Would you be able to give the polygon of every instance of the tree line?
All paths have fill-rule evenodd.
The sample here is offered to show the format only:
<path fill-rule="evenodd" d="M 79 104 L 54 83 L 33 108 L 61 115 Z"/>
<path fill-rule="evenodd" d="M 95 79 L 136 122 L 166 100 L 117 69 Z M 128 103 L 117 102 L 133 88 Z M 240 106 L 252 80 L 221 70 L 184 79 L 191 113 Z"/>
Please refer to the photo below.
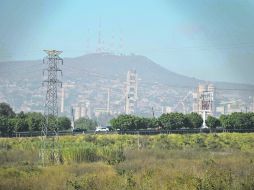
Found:
<path fill-rule="evenodd" d="M 192 113 L 186 114 L 174 112 L 175 113 L 171 113 L 163 114 L 157 118 L 148 118 L 131 115 L 120 115 L 110 121 L 111 124 L 114 129 L 125 130 L 130 130 L 151 129 L 164 129 L 168 130 L 185 129 L 197 129 L 201 127 L 203 123 L 202 117 L 197 113 Z M 206 125 L 210 128 L 214 129 L 220 127 L 226 129 L 254 129 L 254 112 L 248 113 L 236 112 L 229 115 L 222 115 L 218 118 L 212 116 L 208 116 L 206 120 Z"/>
<path fill-rule="evenodd" d="M 203 122 L 202 118 L 199 114 L 195 113 L 184 114 L 175 112 L 171 113 L 163 114 L 157 118 L 149 118 L 131 115 L 127 115 L 123 114 L 116 117 L 110 120 L 110 124 L 114 129 L 127 130 L 154 129 L 164 129 L 169 130 L 184 129 L 197 129 L 201 127 Z M 15 113 L 13 110 L 8 104 L 4 103 L 0 103 L 0 136 L 6 136 L 18 132 L 37 131 L 41 131 L 45 120 L 44 116 L 40 113 L 35 112 L 23 113 L 25 112 Z M 208 116 L 206 120 L 206 125 L 210 128 L 214 128 L 221 127 L 225 129 L 254 129 L 254 112 L 247 113 L 237 112 L 229 115 L 222 115 L 218 118 L 212 116 Z M 75 128 L 87 130 L 93 130 L 97 127 L 97 122 L 91 119 L 85 118 L 81 118 L 75 121 Z M 71 120 L 67 117 L 63 116 L 58 118 L 57 128 L 59 131 L 71 129 Z"/>
<path fill-rule="evenodd" d="M 42 113 L 35 112 L 31 112 L 25 113 L 21 111 L 20 113 L 15 113 L 8 103 L 0 103 L 0 136 L 7 136 L 12 134 L 16 132 L 28 132 L 41 131 L 44 123 L 45 123 L 45 118 Z M 83 117 L 75 121 L 75 128 L 80 129 L 85 131 L 88 130 L 94 130 L 97 126 L 97 122 L 91 119 Z M 71 121 L 69 118 L 64 116 L 61 116 L 57 118 L 57 130 L 59 131 L 68 130 L 72 130 Z"/>
<path fill-rule="evenodd" d="M 15 132 L 40 131 L 42 130 L 42 127 L 45 121 L 43 114 L 35 112 L 23 113 L 25 112 L 15 113 L 13 110 L 8 104 L 4 103 L 0 103 L 0 135 L 2 136 L 6 136 L 15 133 Z M 69 118 L 62 116 L 64 117 L 58 117 L 57 119 L 58 121 L 57 126 L 58 130 L 66 130 L 71 128 L 71 122 Z"/>

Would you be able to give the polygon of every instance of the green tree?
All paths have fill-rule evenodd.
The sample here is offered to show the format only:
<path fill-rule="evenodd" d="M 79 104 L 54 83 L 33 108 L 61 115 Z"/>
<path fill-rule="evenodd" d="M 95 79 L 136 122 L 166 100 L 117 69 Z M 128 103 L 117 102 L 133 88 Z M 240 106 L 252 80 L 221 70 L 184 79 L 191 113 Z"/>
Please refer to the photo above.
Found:
<path fill-rule="evenodd" d="M 159 118 L 159 120 L 166 129 L 179 129 L 183 127 L 188 127 L 190 125 L 188 120 L 186 116 L 184 114 L 175 112 L 176 113 L 172 113 L 162 114 Z"/>
<path fill-rule="evenodd" d="M 203 120 L 200 114 L 193 112 L 191 113 L 186 115 L 187 119 L 188 119 L 190 124 L 190 128 L 200 128 L 202 126 Z"/>
<path fill-rule="evenodd" d="M 152 118 L 151 117 L 150 122 L 148 126 L 150 128 L 156 128 L 157 129 L 162 128 L 162 125 L 159 119 L 157 118 Z"/>
<path fill-rule="evenodd" d="M 143 118 L 138 117 L 133 115 L 129 115 L 123 114 L 117 117 L 112 119 L 110 122 L 111 126 L 115 129 L 126 130 L 135 130 L 139 129 L 146 128 L 146 120 Z"/>
<path fill-rule="evenodd" d="M 248 113 L 247 114 L 249 119 L 251 124 L 250 123 L 250 128 L 254 128 L 254 113 L 252 112 Z"/>
<path fill-rule="evenodd" d="M 0 116 L 0 135 L 3 136 L 9 136 L 10 134 L 14 132 L 14 124 L 13 126 L 11 120 L 12 122 L 13 118 L 11 118 Z"/>
<path fill-rule="evenodd" d="M 30 131 L 41 131 L 42 129 L 43 124 L 44 120 L 44 116 L 40 113 L 32 112 L 31 113 L 27 113 L 27 118 L 28 126 Z"/>
<path fill-rule="evenodd" d="M 89 130 L 94 130 L 97 126 L 97 122 L 91 119 L 82 117 L 82 118 L 79 119 L 75 121 L 75 128 L 77 128 Z"/>
<path fill-rule="evenodd" d="M 151 127 L 152 122 L 151 124 L 151 118 L 147 118 L 135 116 L 134 115 L 132 119 L 134 120 L 135 125 L 132 129 L 138 130 L 139 129 L 147 129 L 150 125 Z"/>
<path fill-rule="evenodd" d="M 247 113 L 238 112 L 234 112 L 236 113 L 233 113 L 229 116 L 230 118 L 234 129 L 246 129 L 251 128 L 252 124 L 252 123 L 251 119 Z"/>
<path fill-rule="evenodd" d="M 47 130 L 50 131 L 58 131 L 58 118 L 56 116 L 50 115 L 46 118 L 45 117 L 45 122 L 47 125 Z"/>
<path fill-rule="evenodd" d="M 221 115 L 219 119 L 221 124 L 223 128 L 228 129 L 232 129 L 233 127 L 233 125 L 231 119 L 229 115 Z"/>
<path fill-rule="evenodd" d="M 9 104 L 5 103 L 0 103 L 0 116 L 9 117 L 14 117 L 15 115 L 14 111 L 12 109 Z"/>
<path fill-rule="evenodd" d="M 18 113 L 20 114 L 17 114 L 16 120 L 17 119 L 15 127 L 15 132 L 22 132 L 27 131 L 29 130 L 29 126 L 27 118 L 27 115 L 23 112 Z"/>
<path fill-rule="evenodd" d="M 220 120 L 215 117 L 211 116 L 208 116 L 206 120 L 206 125 L 211 128 L 215 129 L 216 127 L 220 126 Z"/>
<path fill-rule="evenodd" d="M 140 118 L 141 122 L 139 127 L 137 128 L 142 129 L 148 129 L 146 128 L 153 129 L 162 127 L 162 125 L 159 120 L 160 119 L 154 118 L 147 118 L 144 117 Z"/>
<path fill-rule="evenodd" d="M 71 129 L 71 120 L 67 117 L 59 117 L 58 120 L 58 130 L 66 130 Z"/>
<path fill-rule="evenodd" d="M 253 127 L 254 125 L 254 115 L 250 113 L 249 113 L 236 112 L 229 115 L 221 115 L 220 117 L 220 121 L 223 127 L 227 129 L 248 129 Z"/>

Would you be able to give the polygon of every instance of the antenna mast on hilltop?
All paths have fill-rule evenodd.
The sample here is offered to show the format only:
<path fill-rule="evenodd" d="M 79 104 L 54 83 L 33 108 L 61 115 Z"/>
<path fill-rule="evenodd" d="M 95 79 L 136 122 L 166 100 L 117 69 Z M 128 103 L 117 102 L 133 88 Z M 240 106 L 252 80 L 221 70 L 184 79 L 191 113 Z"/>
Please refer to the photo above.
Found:
<path fill-rule="evenodd" d="M 58 116 L 58 112 L 57 89 L 59 84 L 62 88 L 62 82 L 58 80 L 58 72 L 62 72 L 63 71 L 58 68 L 58 63 L 63 64 L 63 59 L 58 56 L 62 53 L 62 51 L 52 50 L 45 50 L 43 51 L 47 53 L 47 56 L 43 59 L 43 63 L 48 65 L 48 67 L 42 71 L 44 76 L 44 71 L 47 71 L 47 79 L 43 81 L 43 84 L 47 83 L 47 89 L 45 102 L 44 109 L 44 114 L 45 120 L 42 127 L 42 134 L 43 146 L 41 150 L 41 155 L 43 163 L 44 166 L 45 160 L 46 155 L 50 161 L 53 161 L 53 163 L 58 162 L 60 157 L 58 150 L 56 150 L 57 146 L 56 147 L 57 143 L 56 144 L 58 132 L 57 131 Z M 52 136 L 53 138 L 46 140 L 48 135 Z M 52 139 L 53 142 L 49 141 Z"/>

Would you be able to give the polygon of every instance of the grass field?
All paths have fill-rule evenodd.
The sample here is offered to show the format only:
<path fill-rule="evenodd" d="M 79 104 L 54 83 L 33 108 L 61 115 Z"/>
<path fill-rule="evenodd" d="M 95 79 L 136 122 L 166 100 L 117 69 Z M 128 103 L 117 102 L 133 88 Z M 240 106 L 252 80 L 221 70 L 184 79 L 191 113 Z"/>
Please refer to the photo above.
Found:
<path fill-rule="evenodd" d="M 158 189 L 162 190 L 167 189 L 179 190 L 188 189 L 217 189 L 225 190 L 230 189 L 254 189 L 254 134 L 221 133 L 221 134 L 166 135 L 145 136 L 131 135 L 85 135 L 60 137 L 55 149 L 58 154 L 58 164 L 53 164 L 52 156 L 49 149 L 52 145 L 50 139 L 45 146 L 45 159 L 43 163 L 40 157 L 40 149 L 42 145 L 40 138 L 0 138 L 0 189 L 6 190 L 9 189 L 71 189 L 84 189 L 91 190 L 96 189 L 100 190 L 107 189 L 130 189 L 151 190 Z"/>

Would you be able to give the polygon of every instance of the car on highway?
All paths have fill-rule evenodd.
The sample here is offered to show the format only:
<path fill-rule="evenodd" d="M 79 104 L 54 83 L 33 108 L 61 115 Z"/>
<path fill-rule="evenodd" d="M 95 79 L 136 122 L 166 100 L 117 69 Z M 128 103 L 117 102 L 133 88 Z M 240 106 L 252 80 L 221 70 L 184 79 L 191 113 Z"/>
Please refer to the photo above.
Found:
<path fill-rule="evenodd" d="M 78 128 L 74 128 L 76 129 L 73 129 L 73 133 L 83 133 L 87 131 L 87 129 Z"/>
<path fill-rule="evenodd" d="M 98 126 L 97 128 L 96 126 L 95 133 L 98 132 L 108 132 L 113 131 L 113 128 L 110 126 Z"/>
<path fill-rule="evenodd" d="M 97 128 L 96 126 L 95 132 L 108 132 L 109 130 L 109 128 L 107 127 L 98 126 Z"/>

